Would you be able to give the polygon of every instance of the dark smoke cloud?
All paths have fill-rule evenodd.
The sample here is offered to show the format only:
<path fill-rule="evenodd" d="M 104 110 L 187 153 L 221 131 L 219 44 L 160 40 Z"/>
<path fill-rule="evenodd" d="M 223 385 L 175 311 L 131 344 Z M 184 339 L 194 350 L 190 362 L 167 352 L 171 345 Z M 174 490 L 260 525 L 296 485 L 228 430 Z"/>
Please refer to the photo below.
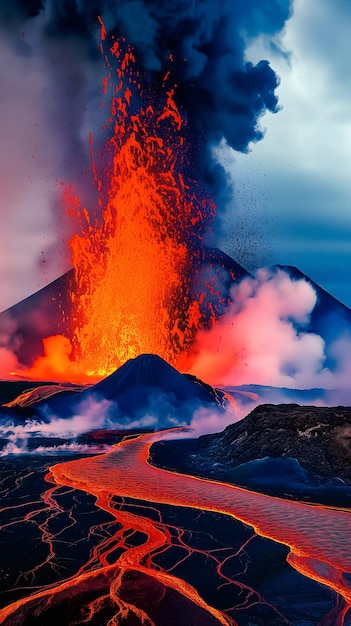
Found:
<path fill-rule="evenodd" d="M 260 140 L 264 134 L 258 123 L 261 116 L 265 111 L 277 112 L 277 102 L 275 91 L 279 80 L 267 61 L 261 60 L 256 66 L 245 62 L 245 49 L 247 40 L 260 34 L 273 35 L 282 29 L 291 12 L 291 1 L 249 0 L 245 2 L 229 0 L 219 2 L 215 0 L 197 1 L 180 0 L 160 3 L 156 0 L 126 0 L 118 3 L 102 2 L 102 15 L 108 28 L 119 34 L 123 34 L 136 48 L 139 61 L 149 79 L 161 85 L 165 70 L 169 68 L 178 86 L 176 97 L 188 119 L 193 149 L 193 159 L 196 164 L 195 177 L 201 179 L 215 196 L 217 202 L 222 209 L 228 195 L 228 180 L 223 170 L 213 157 L 211 148 L 223 138 L 233 149 L 246 152 L 250 143 Z M 79 2 L 80 11 L 85 11 L 87 2 Z"/>
<path fill-rule="evenodd" d="M 0 0 L 0 19 L 5 22 L 11 21 L 18 22 L 24 19 L 31 17 L 35 17 L 39 12 L 42 4 L 41 0 L 13 0 L 11 3 L 6 0 Z"/>
<path fill-rule="evenodd" d="M 174 0 L 162 2 L 158 0 L 50 0 L 46 2 L 17 0 L 11 3 L 4 1 L 0 3 L 0 17 L 9 23 L 17 23 L 24 20 L 27 27 L 35 23 L 39 34 L 37 42 L 46 58 L 46 64 L 50 67 L 51 79 L 57 83 L 60 91 L 59 101 L 69 104 L 68 126 L 63 138 L 68 141 L 67 150 L 84 164 L 84 154 L 79 154 L 81 141 L 77 135 L 81 126 L 77 121 L 85 103 L 96 96 L 89 76 L 93 66 L 99 64 L 99 27 L 97 16 L 101 16 L 109 33 L 124 36 L 136 49 L 138 63 L 144 74 L 144 79 L 152 82 L 154 88 L 162 85 L 165 70 L 171 69 L 172 78 L 177 84 L 177 99 L 187 117 L 194 145 L 197 149 L 198 172 L 209 186 L 218 191 L 225 183 L 222 170 L 213 164 L 209 148 L 223 138 L 233 149 L 246 151 L 250 142 L 260 141 L 264 133 L 257 122 L 265 111 L 277 112 L 277 99 L 275 92 L 279 79 L 265 59 L 254 65 L 245 62 L 245 49 L 248 40 L 259 35 L 272 37 L 280 31 L 291 14 L 292 0 L 203 0 Z M 63 111 L 57 102 L 50 112 L 57 122 L 62 121 Z M 71 168 L 75 165 L 71 156 Z"/>
<path fill-rule="evenodd" d="M 257 124 L 258 117 L 266 110 L 277 111 L 277 101 L 274 91 L 277 85 L 277 77 L 267 61 L 261 61 L 255 66 L 245 62 L 246 40 L 259 34 L 272 34 L 282 28 L 290 13 L 290 3 L 252 0 L 241 2 L 209 0 L 205 2 L 190 2 L 183 0 L 161 3 L 148 0 L 116 3 L 113 16 L 106 5 L 106 21 L 109 26 L 124 34 L 135 46 L 144 69 L 156 80 L 162 78 L 166 67 L 170 67 L 178 86 L 178 98 L 187 113 L 192 130 L 205 141 L 219 140 L 223 137 L 235 149 L 246 150 L 249 142 L 259 140 L 263 135 Z M 171 53 L 174 62 L 168 62 Z"/>

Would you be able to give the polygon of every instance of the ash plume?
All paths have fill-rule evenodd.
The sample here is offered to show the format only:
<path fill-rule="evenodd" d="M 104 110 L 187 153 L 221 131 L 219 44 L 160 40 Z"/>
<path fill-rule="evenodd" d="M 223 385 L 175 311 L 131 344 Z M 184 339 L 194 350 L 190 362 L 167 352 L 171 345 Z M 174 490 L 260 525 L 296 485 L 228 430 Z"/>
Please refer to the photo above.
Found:
<path fill-rule="evenodd" d="M 71 182 L 82 203 L 92 213 L 96 207 L 96 191 L 93 184 L 89 151 L 89 131 L 93 132 L 96 151 L 104 145 L 106 137 L 102 129 L 107 116 L 101 105 L 101 86 L 105 71 L 100 50 L 100 16 L 107 30 L 108 37 L 122 37 L 133 46 L 144 86 L 148 84 L 155 99 L 164 91 L 164 78 L 167 71 L 176 87 L 175 100 L 187 122 L 187 143 L 191 145 L 188 178 L 198 180 L 214 196 L 219 207 L 223 210 L 230 185 L 222 168 L 212 154 L 212 147 L 223 139 L 236 150 L 247 151 L 250 142 L 259 141 L 264 136 L 259 121 L 265 111 L 277 112 L 277 98 L 275 94 L 278 77 L 264 58 L 256 66 L 245 62 L 245 49 L 249 40 L 259 34 L 274 39 L 291 14 L 292 0 L 251 0 L 247 2 L 210 0 L 189 2 L 182 0 L 159 2 L 155 0 L 62 0 L 15 0 L 11 3 L 1 0 L 0 7 L 2 101 L 0 105 L 0 115 L 4 125 L 0 154 L 3 176 L 6 185 L 3 209 L 21 244 L 15 252 L 4 239 L 0 258 L 1 276 L 8 285 L 9 266 L 16 278 L 4 299 L 4 308 L 16 301 L 16 288 L 33 292 L 45 276 L 48 283 L 67 269 L 68 257 L 67 241 L 74 226 L 62 218 L 62 182 Z M 20 278 L 24 260 L 22 250 L 28 250 L 26 278 Z"/>

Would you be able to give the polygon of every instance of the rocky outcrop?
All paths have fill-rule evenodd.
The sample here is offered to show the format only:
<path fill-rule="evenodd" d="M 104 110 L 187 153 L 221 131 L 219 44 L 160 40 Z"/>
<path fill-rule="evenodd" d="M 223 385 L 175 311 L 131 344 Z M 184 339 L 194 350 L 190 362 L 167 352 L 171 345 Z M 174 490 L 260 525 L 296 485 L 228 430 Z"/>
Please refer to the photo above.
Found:
<path fill-rule="evenodd" d="M 193 463 L 200 463 L 202 458 L 234 467 L 255 460 L 267 457 L 275 458 L 288 457 L 297 459 L 301 466 L 324 481 L 337 477 L 351 485 L 351 407 L 328 407 L 300 406 L 296 404 L 265 404 L 257 407 L 244 419 L 227 427 L 222 433 L 202 436 L 198 439 L 197 452 L 193 457 Z"/>
<path fill-rule="evenodd" d="M 220 433 L 204 435 L 196 439 L 190 439 L 159 442 L 152 447 L 152 462 L 158 466 L 260 490 L 275 495 L 286 495 L 287 489 L 302 496 L 301 490 L 313 488 L 332 490 L 337 486 L 347 491 L 347 501 L 351 504 L 351 491 L 347 485 L 351 485 L 351 407 L 326 407 L 302 406 L 295 404 L 265 404 L 257 407 L 246 417 L 239 422 L 230 425 Z M 309 494 L 309 498 L 315 498 L 317 492 Z M 333 497 L 329 503 L 334 504 Z"/>

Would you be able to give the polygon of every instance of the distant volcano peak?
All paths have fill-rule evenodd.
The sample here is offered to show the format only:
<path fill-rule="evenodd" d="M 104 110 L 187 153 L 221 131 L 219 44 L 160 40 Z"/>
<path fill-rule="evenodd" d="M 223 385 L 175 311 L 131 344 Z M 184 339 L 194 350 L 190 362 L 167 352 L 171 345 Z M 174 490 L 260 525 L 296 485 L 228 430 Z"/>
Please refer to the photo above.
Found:
<path fill-rule="evenodd" d="M 127 377 L 133 380 L 136 384 L 160 385 L 160 378 L 174 374 L 174 372 L 180 373 L 164 359 L 156 354 L 150 354 L 141 354 L 134 358 L 128 360 L 110 375 L 95 385 L 94 390 L 101 386 L 103 387 L 105 382 L 112 382 L 122 377 Z"/>

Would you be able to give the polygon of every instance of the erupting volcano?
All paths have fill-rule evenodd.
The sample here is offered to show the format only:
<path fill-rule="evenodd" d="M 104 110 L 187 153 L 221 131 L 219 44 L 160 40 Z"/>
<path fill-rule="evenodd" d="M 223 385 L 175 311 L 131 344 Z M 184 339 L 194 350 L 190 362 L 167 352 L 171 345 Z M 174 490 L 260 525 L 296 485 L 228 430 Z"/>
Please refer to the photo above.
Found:
<path fill-rule="evenodd" d="M 85 28 L 66 8 L 48 15 L 53 24 L 89 32 L 89 44 L 94 51 L 94 63 L 104 64 L 104 76 L 100 89 L 100 128 L 90 128 L 90 156 L 93 184 L 90 195 L 98 198 L 94 208 L 86 188 L 83 194 L 74 178 L 62 180 L 63 194 L 61 211 L 65 213 L 74 280 L 70 281 L 69 302 L 62 293 L 56 302 L 63 315 L 62 330 L 43 337 L 43 352 L 30 366 L 20 361 L 15 373 L 27 378 L 82 382 L 104 378 L 127 360 L 144 353 L 155 353 L 183 371 L 189 368 L 193 359 L 191 353 L 199 329 L 212 327 L 230 303 L 229 287 L 237 277 L 231 268 L 223 280 L 224 264 L 213 263 L 206 249 L 213 244 L 211 229 L 216 219 L 216 199 L 222 201 L 227 188 L 222 169 L 211 151 L 224 136 L 230 145 L 245 152 L 250 142 L 263 138 L 257 122 L 264 111 L 277 111 L 277 77 L 266 60 L 256 64 L 244 63 L 244 45 L 233 46 L 232 34 L 223 20 L 229 10 L 215 12 L 212 26 L 207 28 L 207 7 L 198 7 L 187 16 L 187 10 L 179 15 L 183 33 L 180 40 L 176 16 L 160 9 L 157 17 L 160 21 L 158 36 L 152 42 L 153 54 L 147 55 L 139 35 L 130 33 L 130 42 L 123 34 L 123 25 L 132 17 L 115 6 L 116 20 L 111 26 L 111 16 L 102 2 L 101 18 L 94 8 L 85 7 Z M 79 49 L 72 46 L 73 64 L 80 64 Z M 277 26 L 284 23 L 289 11 L 285 10 L 278 15 Z M 100 30 L 99 54 L 96 45 L 98 26 Z M 228 88 L 225 98 L 221 93 L 226 84 Z M 233 59 L 233 67 L 227 64 L 230 55 Z M 196 32 L 198 27 L 201 34 L 198 42 Z"/>
<path fill-rule="evenodd" d="M 93 135 L 90 140 L 93 172 L 98 193 L 98 205 L 92 217 L 81 204 L 71 185 L 65 189 L 63 202 L 76 230 L 69 242 L 75 275 L 74 287 L 70 292 L 70 331 L 73 348 L 72 355 L 68 343 L 59 338 L 44 339 L 44 345 L 51 351 L 45 355 L 60 365 L 60 359 L 55 350 L 64 352 L 72 362 L 67 375 L 75 379 L 100 378 L 109 374 L 126 361 L 143 353 L 156 353 L 175 366 L 184 368 L 198 329 L 215 322 L 220 307 L 230 301 L 218 291 L 215 275 L 208 276 L 201 282 L 202 249 L 209 236 L 209 228 L 215 214 L 214 202 L 193 176 L 192 153 L 185 120 L 174 99 L 176 85 L 171 86 L 172 59 L 168 60 L 171 69 L 165 74 L 162 95 L 156 97 L 151 86 L 142 87 L 142 76 L 137 67 L 132 48 L 122 39 L 116 40 L 112 34 L 108 45 L 105 27 L 101 21 L 101 48 L 107 72 L 103 85 L 104 106 L 109 113 L 104 129 L 108 138 L 98 155 L 94 154 Z M 40 377 L 40 358 L 27 374 Z M 60 367 L 61 380 L 64 368 Z"/>
<path fill-rule="evenodd" d="M 249 42 L 262 35 L 274 45 L 291 12 L 291 0 L 164 2 L 153 0 L 89 1 L 17 0 L 5 10 L 0 3 L 0 31 L 3 18 L 16 31 L 22 23 L 21 54 L 31 47 L 48 51 L 43 64 L 53 84 L 60 74 L 65 126 L 62 143 L 70 166 L 55 174 L 57 225 L 69 255 L 69 270 L 39 292 L 0 314 L 0 375 L 7 379 L 0 384 L 0 494 L 4 496 L 0 525 L 1 554 L 0 623 L 6 626 L 78 625 L 175 626 L 179 623 L 209 626 L 351 626 L 351 552 L 348 541 L 351 489 L 349 442 L 351 417 L 346 410 L 322 411 L 280 406 L 272 426 L 272 404 L 261 408 L 242 421 L 243 414 L 272 394 L 284 393 L 288 402 L 297 395 L 327 403 L 335 382 L 350 372 L 349 353 L 339 347 L 351 330 L 351 312 L 295 268 L 278 266 L 251 274 L 217 247 L 230 182 L 214 151 L 225 146 L 243 152 L 264 136 L 258 122 L 265 111 L 276 112 L 278 78 L 267 61 L 246 62 Z M 61 116 L 48 98 L 52 126 Z M 89 116 L 82 123 L 84 95 Z M 262 437 L 257 437 L 257 414 L 260 418 Z M 223 429 L 221 434 L 190 438 Z"/>

